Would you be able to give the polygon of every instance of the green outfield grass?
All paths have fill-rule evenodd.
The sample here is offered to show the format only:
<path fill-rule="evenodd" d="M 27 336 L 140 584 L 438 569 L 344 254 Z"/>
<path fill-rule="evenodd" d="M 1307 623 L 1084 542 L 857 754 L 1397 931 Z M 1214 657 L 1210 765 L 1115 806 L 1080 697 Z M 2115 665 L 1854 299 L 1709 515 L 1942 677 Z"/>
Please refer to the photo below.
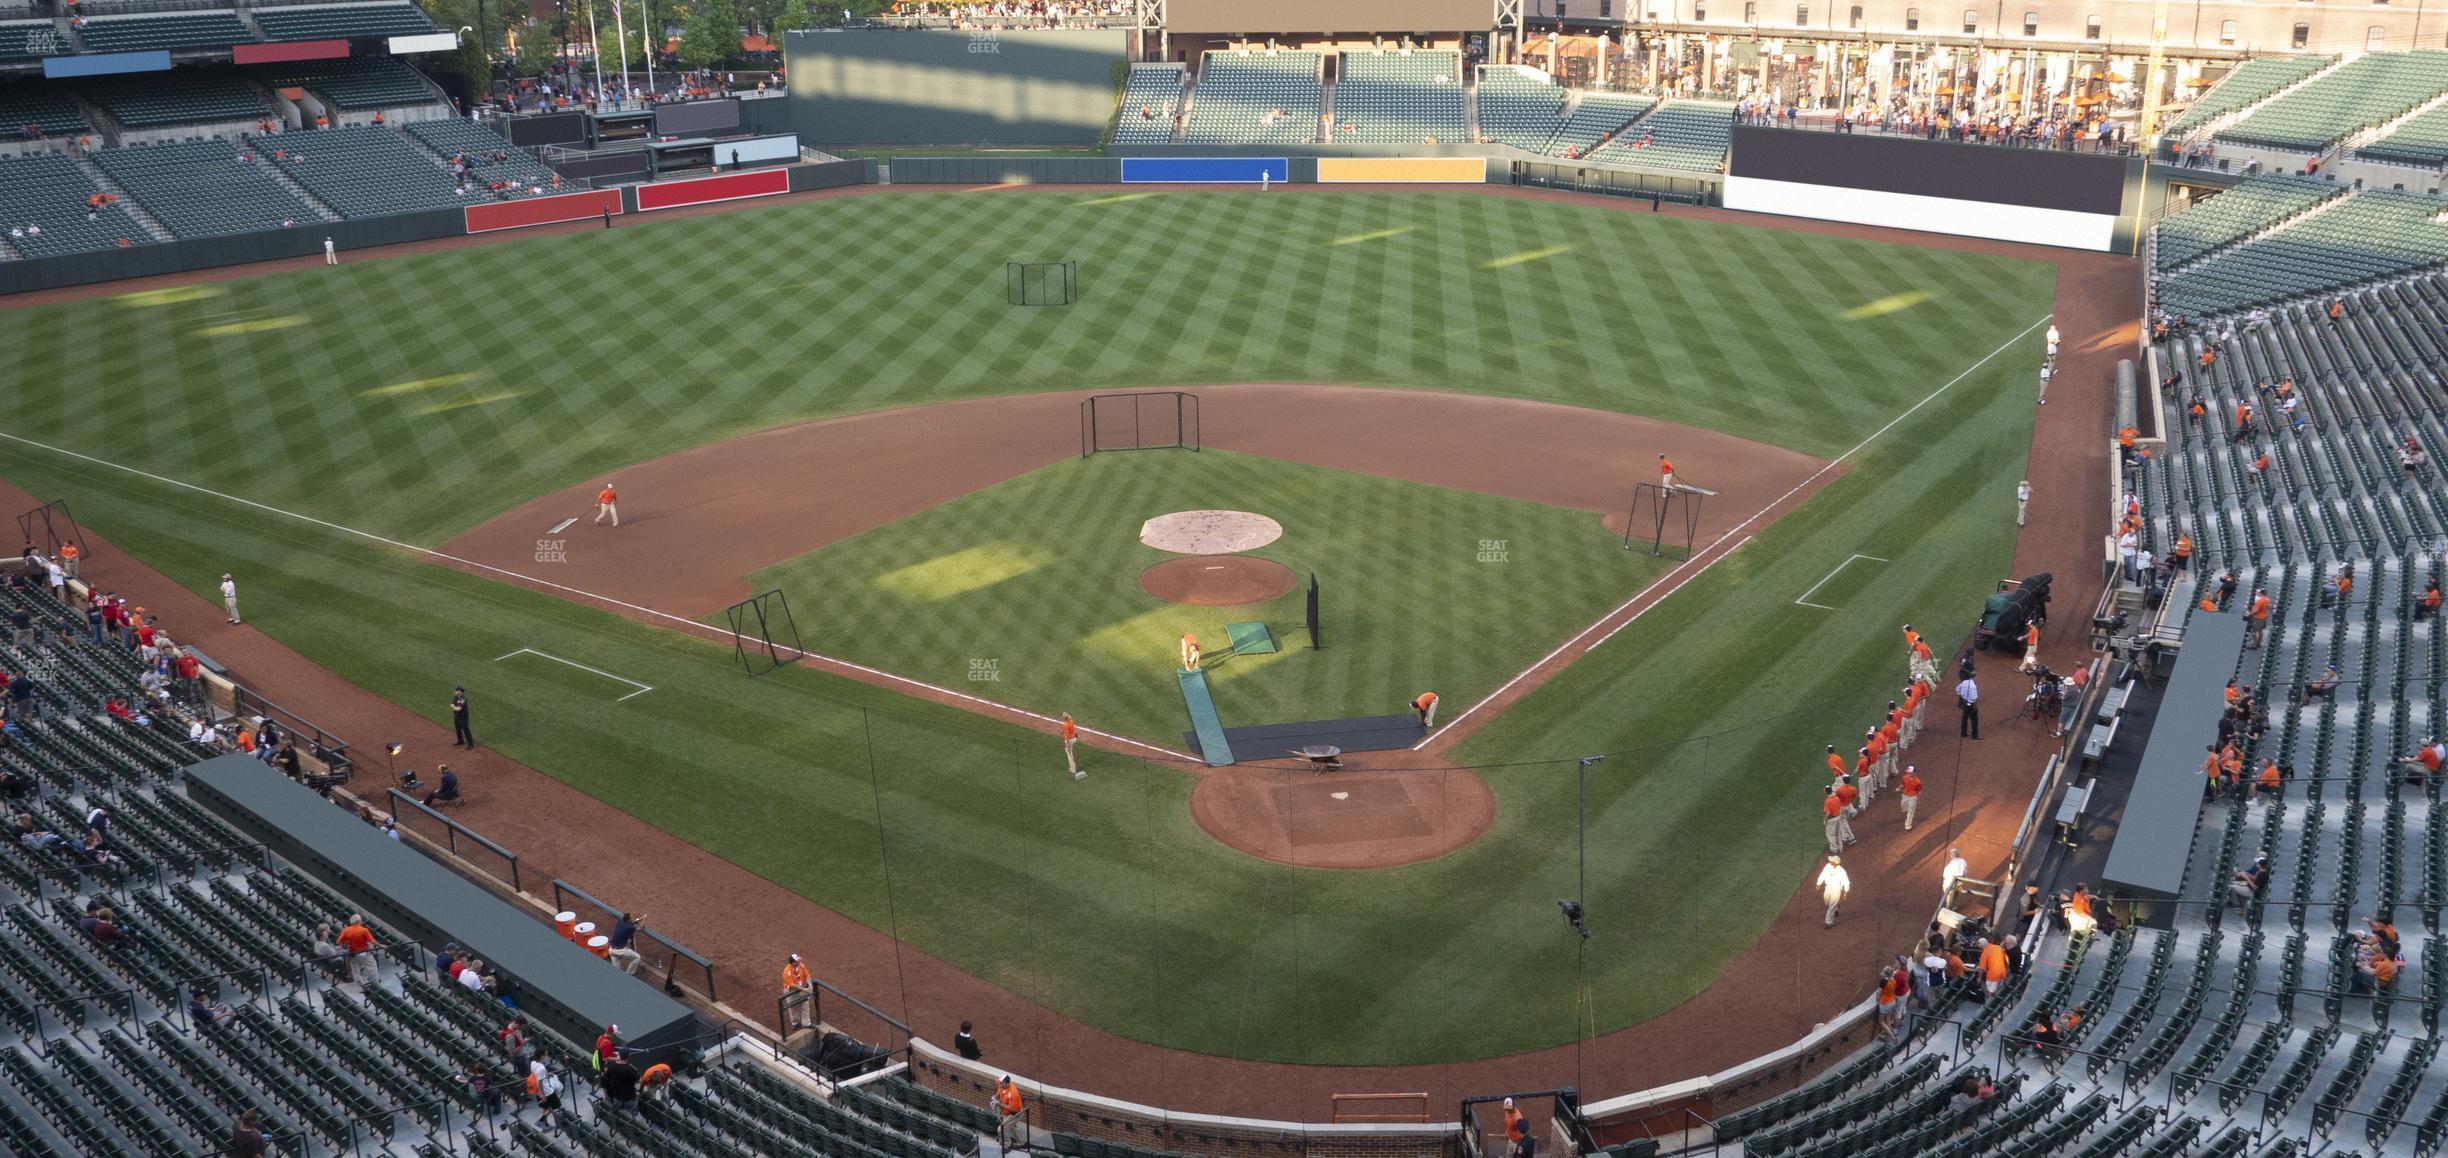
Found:
<path fill-rule="evenodd" d="M 1575 1037 L 1575 949 L 1552 907 L 1572 886 L 1572 756 L 1609 751 L 1590 792 L 1591 1022 L 1600 1031 L 1656 1015 L 1706 986 L 1791 895 L 1813 855 L 1817 750 L 1887 698 L 1898 622 L 1962 622 L 2010 557 L 2012 489 L 2029 449 L 2031 380 L 2054 271 L 2040 264 L 1467 194 L 1047 192 L 841 198 L 7 313 L 0 431 L 414 543 L 435 543 L 535 494 L 668 451 L 784 421 L 997 392 L 1249 380 L 1355 382 L 1501 393 L 1646 414 L 1834 457 L 1953 382 L 1851 461 L 1844 477 L 1473 738 L 1463 756 L 1488 763 L 1501 813 L 1482 842 L 1443 859 L 1378 873 L 1311 873 L 1258 862 L 1214 846 L 1187 815 L 1191 771 L 1098 758 L 1090 781 L 1071 784 L 1045 739 L 799 668 L 747 681 L 723 647 L 464 575 L 317 525 L 1 440 L 0 472 L 203 594 L 225 569 L 247 579 L 249 621 L 360 685 L 438 720 L 454 682 L 480 697 L 488 744 L 758 873 L 1062 1012 L 1130 1037 L 1223 1054 L 1323 1063 L 1398 1063 L 1502 1054 Z M 1006 307 L 1000 265 L 1013 258 L 1079 260 L 1083 301 L 1058 311 Z M 655 686 L 649 695 L 533 657 L 492 661 L 524 646 Z M 1808 609 L 1793 599 L 1856 552 L 1890 561 L 1825 586 Z"/>
<path fill-rule="evenodd" d="M 1663 567 L 1645 552 L 1626 552 L 1593 514 L 1469 492 L 1212 450 L 1072 459 L 755 573 L 751 584 L 827 610 L 808 645 L 833 655 L 1050 714 L 1069 711 L 1091 725 L 1179 749 L 1188 721 L 1172 671 L 1181 635 L 1201 638 L 1217 707 L 1227 727 L 1395 713 L 1430 684 L 1453 705 L 1469 704 L 1624 599 Z M 1324 618 L 1334 646 L 1313 652 L 1306 643 L 1304 586 L 1265 603 L 1226 608 L 1165 603 L 1140 589 L 1139 572 L 1174 556 L 1138 542 L 1140 523 L 1161 513 L 1218 506 L 1262 512 L 1286 526 L 1283 538 L 1247 554 L 1335 580 Z M 1274 654 L 1228 656 L 1225 623 L 1265 620 L 1283 647 Z"/>

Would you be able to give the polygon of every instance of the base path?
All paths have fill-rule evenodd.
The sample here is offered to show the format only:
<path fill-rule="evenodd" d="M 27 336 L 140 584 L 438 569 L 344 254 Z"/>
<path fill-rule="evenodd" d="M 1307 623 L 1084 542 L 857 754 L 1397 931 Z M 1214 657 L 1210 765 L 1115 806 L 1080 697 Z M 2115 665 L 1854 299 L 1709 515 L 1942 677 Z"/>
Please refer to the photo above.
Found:
<path fill-rule="evenodd" d="M 1005 396 L 882 411 L 782 427 L 583 478 L 483 523 L 440 548 L 444 554 L 685 618 L 701 620 L 750 595 L 747 574 L 1066 459 L 1078 452 L 1078 406 L 1090 391 Z M 1819 469 L 1821 460 L 1746 439 L 1630 415 L 1545 403 L 1436 391 L 1287 384 L 1201 386 L 1204 446 L 1608 514 L 1628 502 L 1632 483 L 1659 448 L 1670 448 L 1728 496 L 1710 508 L 1699 533 L 1709 537 Z M 622 525 L 593 525 L 594 494 L 607 479 L 619 484 Z M 539 564 L 539 540 L 560 540 L 561 561 Z"/>
<path fill-rule="evenodd" d="M 1662 1015 L 1590 1040 L 1507 1057 L 1419 1066 L 1323 1067 L 1210 1057 L 1122 1038 L 1050 1011 L 765 880 L 549 777 L 485 750 L 463 760 L 482 779 L 459 819 L 521 853 L 533 878 L 563 877 L 654 917 L 654 924 L 716 959 L 722 988 L 758 1005 L 772 990 L 771 962 L 803 950 L 817 975 L 902 1017 L 939 1042 L 963 1019 L 974 1019 L 993 1063 L 1046 1083 L 1181 1111 L 1323 1121 L 1331 1092 L 1415 1089 L 1439 1104 L 1486 1092 L 1579 1085 L 1591 1100 L 1707 1075 L 1783 1047 L 1867 993 L 1871 967 L 1906 945 L 1929 916 L 1947 846 L 1961 845 L 1975 876 L 1995 876 L 2050 740 L 2044 727 L 2001 722 L 1979 743 L 1957 743 L 1938 718 L 1911 754 L 1928 783 L 1916 832 L 1868 837 L 1846 857 L 1857 891 L 1837 929 L 1823 930 L 1808 871 L 1797 875 L 1789 908 L 1704 991 Z M 2093 561 L 2109 510 L 2106 471 L 2113 362 L 2137 350 L 2141 276 L 2130 258 L 1671 205 L 1665 215 L 2041 260 L 2057 265 L 2056 318 L 2065 346 L 2050 406 L 2040 407 L 2029 467 L 2036 494 L 2009 573 L 2058 572 L 2060 607 L 2088 607 L 2099 593 Z M 157 611 L 174 636 L 208 650 L 250 686 L 362 745 L 389 738 L 437 752 L 450 741 L 437 704 L 423 718 L 354 686 L 248 627 L 225 626 L 218 604 L 199 595 L 212 577 L 191 575 L 192 591 L 118 552 L 88 527 L 91 578 Z M 1494 185 L 1472 194 L 1647 214 L 1647 202 Z M 2082 656 L 2080 615 L 2061 615 L 2043 642 L 2043 657 L 2066 671 Z M 148 288 L 122 283 L 7 299 L 7 306 Z M 614 472 L 626 500 L 651 510 L 659 501 L 636 473 Z M 575 479 L 569 492 L 536 506 L 568 518 L 593 494 Z M 1293 186 L 1272 195 L 1339 196 L 1369 187 Z M 1055 455 L 1076 452 L 1076 413 L 1064 414 Z M 0 483 L 0 500 L 28 510 L 39 500 Z M 901 187 L 885 187 L 837 195 L 889 195 Z M 210 279 L 182 274 L 156 286 Z M 218 275 L 262 273 L 260 265 Z"/>

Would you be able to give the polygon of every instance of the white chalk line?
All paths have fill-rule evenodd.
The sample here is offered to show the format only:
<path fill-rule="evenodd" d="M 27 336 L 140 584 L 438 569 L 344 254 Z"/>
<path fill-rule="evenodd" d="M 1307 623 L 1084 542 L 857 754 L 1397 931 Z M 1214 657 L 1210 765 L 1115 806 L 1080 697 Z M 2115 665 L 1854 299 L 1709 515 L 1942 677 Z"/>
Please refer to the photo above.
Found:
<path fill-rule="evenodd" d="M 1448 728 L 1475 713 L 1632 606 L 1735 535 L 1854 456 L 1941 395 L 2047 323 L 2051 315 L 2045 315 L 2010 338 L 1868 436 L 1735 525 L 1651 583 L 1449 721 Z M 1657 597 L 1660 601 L 1731 553 L 1730 547 L 1669 587 Z M 1593 651 L 1646 613 L 1645 607 L 1588 645 Z M 1415 752 L 1429 743 L 1433 736 L 1412 746 Z"/>
<path fill-rule="evenodd" d="M 614 702 L 619 703 L 654 690 L 652 686 L 539 650 L 530 648 L 521 648 L 494 659 L 496 663 L 524 654 L 547 659 L 634 687 L 638 690 L 617 698 Z"/>
<path fill-rule="evenodd" d="M 1833 607 L 1807 602 L 1809 596 L 1813 594 L 1849 566 L 1851 562 L 1865 559 L 1885 563 L 1887 559 L 1857 553 L 1851 555 L 1837 566 L 1794 601 L 1797 605 L 1825 610 L 1836 610 Z"/>
<path fill-rule="evenodd" d="M 731 632 L 675 615 L 482 562 L 467 559 L 315 517 L 2 431 L 0 439 L 143 478 L 166 486 L 189 491 L 434 559 L 505 577 L 538 587 L 581 597 L 673 625 L 727 639 Z M 826 665 L 1053 726 L 1060 726 L 1056 718 L 879 669 L 803 649 L 775 644 L 776 648 Z M 1167 760 L 1200 764 L 1195 756 L 1085 726 L 1078 731 L 1124 746 L 1158 754 Z"/>

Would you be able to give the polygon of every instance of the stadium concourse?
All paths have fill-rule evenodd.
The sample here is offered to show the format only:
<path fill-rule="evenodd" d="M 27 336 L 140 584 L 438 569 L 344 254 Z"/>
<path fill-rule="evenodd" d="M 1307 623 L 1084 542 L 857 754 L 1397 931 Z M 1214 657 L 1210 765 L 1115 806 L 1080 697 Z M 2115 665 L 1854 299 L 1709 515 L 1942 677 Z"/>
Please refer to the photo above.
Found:
<path fill-rule="evenodd" d="M 974 1020 L 992 1043 L 995 1061 L 1038 1081 L 1179 1110 L 1313 1119 L 1327 1089 L 1426 1089 L 1441 1099 L 1497 1088 L 1542 1088 L 1578 1061 L 1571 1047 L 1465 1065 L 1329 1071 L 1209 1057 L 1148 1047 L 1060 1018 L 925 956 L 884 938 L 490 751 L 460 759 L 468 796 L 456 816 L 527 855 L 526 872 L 586 882 L 619 882 L 619 902 L 654 914 L 657 927 L 719 960 L 725 992 L 763 994 L 773 983 L 760 963 L 805 950 L 825 981 L 869 999 L 906 992 L 908 1018 L 923 1036 L 944 1041 L 960 1019 Z M 1776 926 L 1703 994 L 1666 1015 L 1593 1041 L 1585 1077 L 1593 1092 L 1641 1089 L 1720 1069 L 1785 1045 L 1870 991 L 1869 966 L 1887 959 L 1927 921 L 1948 847 L 1961 846 L 1978 874 L 2001 862 L 2028 774 L 2054 745 L 2044 727 L 1993 711 L 1979 746 L 1956 740 L 1946 700 L 1933 707 L 1932 730 L 1909 755 L 1929 784 L 1914 834 L 1901 833 L 1892 795 L 1858 825 L 1863 841 L 1848 854 L 1859 898 L 1833 931 L 1820 929 L 1820 906 L 1805 880 Z M 427 719 L 368 695 L 250 629 L 221 624 L 217 608 L 96 540 L 88 574 L 180 623 L 193 641 L 281 703 L 294 704 L 342 735 L 399 739 L 419 751 L 438 751 L 448 737 Z M 2083 605 L 2082 568 L 2061 562 L 2086 556 L 2107 493 L 2085 430 L 2105 428 L 2109 413 L 2105 393 L 2067 391 L 2040 413 L 2031 471 L 2043 497 L 2017 547 L 2016 572 L 2063 567 L 2065 606 Z M 2100 381 L 2137 336 L 2128 265 L 2113 259 L 1981 242 L 1942 243 L 2059 263 L 2058 323 L 2067 336 L 2064 381 Z M 1924 236 L 1773 218 L 1759 225 L 1929 242 Z M 1490 195 L 1553 198 L 1623 210 L 1621 200 L 1521 190 L 1490 190 Z M 1893 688 L 1863 688 L 1863 717 L 1881 712 Z M 2016 689 L 1999 664 L 1993 694 L 2010 700 Z M 2043 651 L 2080 647 L 2069 625 Z M 1796 771 L 1817 775 L 1817 754 L 1796 753 Z M 36 505 L 13 488 L 0 488 L 0 500 Z M 1719 211 L 1668 207 L 1668 212 L 1735 218 Z M 1906 668 L 1900 638 L 1894 663 L 1899 686 Z M 707 912 L 706 896 L 727 898 L 720 912 Z"/>

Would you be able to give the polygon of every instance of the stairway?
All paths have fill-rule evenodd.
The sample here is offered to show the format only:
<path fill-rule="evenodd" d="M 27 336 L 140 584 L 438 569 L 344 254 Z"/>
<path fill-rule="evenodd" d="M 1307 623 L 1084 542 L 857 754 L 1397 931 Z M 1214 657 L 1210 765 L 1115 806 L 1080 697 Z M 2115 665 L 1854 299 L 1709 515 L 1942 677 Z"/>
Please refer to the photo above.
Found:
<path fill-rule="evenodd" d="M 77 168 L 103 192 L 117 198 L 120 209 L 139 225 L 154 242 L 176 241 L 176 236 L 140 204 L 137 199 L 88 158 L 81 155 L 71 154 L 71 158 Z"/>
<path fill-rule="evenodd" d="M 275 183 L 288 191 L 311 209 L 322 221 L 336 221 L 344 219 L 339 213 L 295 180 L 279 166 L 265 159 L 257 161 Z M 264 145 L 259 141 L 257 146 L 260 150 Z M 276 136 L 264 140 L 278 140 Z"/>

